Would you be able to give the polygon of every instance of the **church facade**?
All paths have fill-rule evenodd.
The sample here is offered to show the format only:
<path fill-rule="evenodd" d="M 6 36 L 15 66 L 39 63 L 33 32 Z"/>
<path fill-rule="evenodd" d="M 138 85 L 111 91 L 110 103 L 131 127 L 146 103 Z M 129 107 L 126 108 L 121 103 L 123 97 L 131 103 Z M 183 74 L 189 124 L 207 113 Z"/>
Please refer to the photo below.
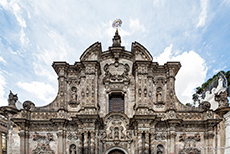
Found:
<path fill-rule="evenodd" d="M 9 119 L 7 142 L 7 150 L 8 154 L 215 154 L 224 154 L 225 150 L 225 121 L 224 116 L 229 110 L 227 98 L 223 93 L 216 95 L 216 103 L 218 108 L 212 111 L 210 102 L 204 101 L 197 107 L 184 106 L 177 98 L 175 92 L 175 78 L 181 66 L 180 62 L 168 62 L 163 65 L 154 62 L 152 57 L 145 47 L 137 42 L 132 43 L 131 51 L 127 51 L 121 44 L 121 38 L 116 30 L 112 46 L 106 51 L 102 51 L 101 43 L 97 42 L 86 49 L 80 58 L 80 62 L 75 62 L 72 66 L 66 62 L 54 62 L 52 66 L 57 74 L 58 78 L 58 93 L 54 101 L 46 106 L 40 107 L 36 107 L 34 103 L 30 101 L 24 101 L 22 109 L 18 109 L 15 104 L 18 98 L 11 92 L 9 96 L 9 105 L 1 108 L 1 114 L 5 116 Z"/>

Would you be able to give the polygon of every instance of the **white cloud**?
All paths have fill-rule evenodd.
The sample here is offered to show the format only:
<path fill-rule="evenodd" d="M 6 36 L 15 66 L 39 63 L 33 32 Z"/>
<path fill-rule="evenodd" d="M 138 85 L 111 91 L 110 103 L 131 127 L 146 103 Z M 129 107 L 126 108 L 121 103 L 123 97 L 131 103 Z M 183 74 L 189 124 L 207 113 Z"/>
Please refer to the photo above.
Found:
<path fill-rule="evenodd" d="M 13 0 L 9 1 L 5 0 L 1 0 L 0 3 L 4 9 L 9 10 L 14 14 L 18 22 L 21 27 L 26 28 L 27 26 L 25 21 L 21 14 L 22 12 L 20 6 L 18 5 L 19 1 L 17 0 Z"/>
<path fill-rule="evenodd" d="M 0 62 L 1 62 L 5 65 L 7 62 L 3 59 L 4 58 L 0 56 Z"/>
<path fill-rule="evenodd" d="M 213 69 L 212 73 L 215 74 L 225 69 L 227 66 L 222 67 L 224 68 Z"/>
<path fill-rule="evenodd" d="M 199 16 L 199 21 L 196 27 L 204 27 L 206 21 L 207 15 L 208 0 L 200 0 L 200 3 L 202 10 Z"/>
<path fill-rule="evenodd" d="M 153 6 L 155 7 L 160 6 L 158 5 L 164 2 L 164 0 L 153 0 Z"/>
<path fill-rule="evenodd" d="M 201 85 L 205 80 L 207 72 L 207 67 L 204 59 L 194 51 L 184 52 L 181 54 L 177 55 L 173 55 L 172 52 L 172 45 L 169 45 L 171 46 L 165 48 L 164 52 L 157 57 L 154 58 L 154 62 L 155 60 L 161 64 L 165 63 L 168 61 L 180 61 L 182 65 L 182 66 L 178 73 L 176 77 L 176 82 L 175 87 L 176 93 L 179 99 L 182 103 L 192 102 L 192 95 L 195 91 L 193 89 Z"/>
<path fill-rule="evenodd" d="M 131 30 L 135 32 L 136 31 L 140 31 L 145 32 L 146 30 L 146 29 L 143 24 L 142 26 L 139 21 L 139 19 L 130 19 L 130 23 L 129 26 Z"/>
<path fill-rule="evenodd" d="M 32 82 L 18 82 L 17 85 L 21 88 L 35 96 L 41 100 L 45 102 L 46 103 L 42 103 L 45 104 L 49 103 L 55 98 L 53 97 L 55 94 L 55 90 L 51 85 L 41 82 L 34 81 Z"/>
<path fill-rule="evenodd" d="M 2 74 L 2 72 L 0 72 L 0 106 L 4 106 L 7 105 L 7 101 L 5 97 L 5 91 L 6 81 Z"/>
<path fill-rule="evenodd" d="M 24 28 L 21 28 L 20 35 L 20 40 L 22 44 L 23 45 L 27 45 L 29 43 L 29 39 L 27 38 L 25 33 L 23 29 Z"/>

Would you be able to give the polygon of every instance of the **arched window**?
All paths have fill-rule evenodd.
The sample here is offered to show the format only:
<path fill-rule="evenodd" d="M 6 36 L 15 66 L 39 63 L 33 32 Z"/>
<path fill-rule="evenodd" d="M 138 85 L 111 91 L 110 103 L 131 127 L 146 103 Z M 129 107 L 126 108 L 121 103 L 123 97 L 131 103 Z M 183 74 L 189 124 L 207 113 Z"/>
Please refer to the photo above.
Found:
<path fill-rule="evenodd" d="M 124 95 L 123 97 L 122 93 L 112 93 L 111 95 L 110 93 L 109 100 L 109 112 L 124 112 Z"/>

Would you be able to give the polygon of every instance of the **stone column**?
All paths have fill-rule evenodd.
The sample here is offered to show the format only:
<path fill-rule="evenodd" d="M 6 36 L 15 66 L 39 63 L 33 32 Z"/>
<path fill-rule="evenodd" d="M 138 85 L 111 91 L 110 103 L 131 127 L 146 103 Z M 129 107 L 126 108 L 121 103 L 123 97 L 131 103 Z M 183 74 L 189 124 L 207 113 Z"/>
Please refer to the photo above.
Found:
<path fill-rule="evenodd" d="M 223 154 L 230 154 L 230 112 L 228 112 L 228 113 L 224 115 L 225 121 L 225 153 Z"/>
<path fill-rule="evenodd" d="M 149 133 L 147 131 L 145 134 L 145 141 L 144 150 L 144 154 L 149 154 Z"/>
<path fill-rule="evenodd" d="M 138 134 L 137 143 L 137 150 L 138 154 L 142 154 L 142 148 L 143 150 L 142 145 L 143 144 L 142 137 L 142 132 L 138 132 L 137 136 Z"/>
<path fill-rule="evenodd" d="M 22 130 L 19 132 L 20 140 L 20 153 L 23 154 L 29 154 L 29 142 L 28 144 L 29 135 L 28 131 Z"/>
<path fill-rule="evenodd" d="M 91 131 L 90 134 L 91 138 L 90 139 L 90 154 L 95 154 L 95 132 Z"/>
<path fill-rule="evenodd" d="M 83 146 L 84 150 L 84 154 L 88 154 L 88 131 L 85 131 L 84 134 L 84 145 Z"/>
<path fill-rule="evenodd" d="M 57 134 L 58 142 L 58 154 L 63 154 L 64 152 L 64 145 L 63 141 L 64 133 L 61 131 L 60 130 Z"/>

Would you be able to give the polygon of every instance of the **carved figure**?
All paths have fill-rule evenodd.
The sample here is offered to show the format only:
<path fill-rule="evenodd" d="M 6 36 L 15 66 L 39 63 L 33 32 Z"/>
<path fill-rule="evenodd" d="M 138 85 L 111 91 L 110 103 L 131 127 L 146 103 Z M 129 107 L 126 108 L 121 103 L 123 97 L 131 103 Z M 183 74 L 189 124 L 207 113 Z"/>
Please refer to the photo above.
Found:
<path fill-rule="evenodd" d="M 77 88 L 76 87 L 72 87 L 71 90 L 71 96 L 72 102 L 75 102 L 76 104 L 77 100 Z"/>
<path fill-rule="evenodd" d="M 159 86 L 157 89 L 156 98 L 157 98 L 157 102 L 162 102 L 162 90 Z"/>
<path fill-rule="evenodd" d="M 10 93 L 8 97 L 8 102 L 9 106 L 13 106 L 11 105 L 15 106 L 16 101 L 17 103 L 18 98 L 17 94 L 13 94 L 11 90 Z"/>

